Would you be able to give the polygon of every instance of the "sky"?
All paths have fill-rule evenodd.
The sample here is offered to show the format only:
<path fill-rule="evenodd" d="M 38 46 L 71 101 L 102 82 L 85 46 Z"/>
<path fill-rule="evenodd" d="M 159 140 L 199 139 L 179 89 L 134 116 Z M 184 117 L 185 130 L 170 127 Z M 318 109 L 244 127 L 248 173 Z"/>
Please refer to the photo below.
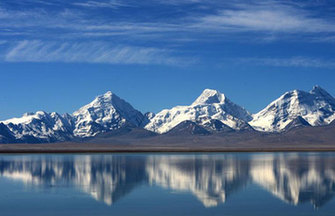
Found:
<path fill-rule="evenodd" d="M 1 0 L 0 5 L 0 120 L 21 116 L 24 112 L 32 112 L 43 110 L 48 112 L 71 113 L 91 101 L 97 96 L 110 90 L 133 105 L 137 109 L 143 112 L 151 111 L 155 112 L 178 105 L 187 105 L 192 103 L 205 88 L 218 89 L 234 102 L 244 107 L 252 113 L 256 113 L 285 92 L 294 89 L 309 91 L 315 85 L 319 85 L 335 96 L 335 2 L 324 0 L 225 0 L 101 0 Z"/>

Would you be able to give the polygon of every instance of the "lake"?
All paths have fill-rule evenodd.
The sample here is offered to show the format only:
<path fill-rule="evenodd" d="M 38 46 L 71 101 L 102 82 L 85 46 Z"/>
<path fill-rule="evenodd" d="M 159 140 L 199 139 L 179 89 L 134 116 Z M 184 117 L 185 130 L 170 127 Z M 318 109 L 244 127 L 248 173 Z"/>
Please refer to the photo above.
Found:
<path fill-rule="evenodd" d="M 60 215 L 65 216 L 82 215 L 171 215 L 175 216 L 180 215 L 249 215 L 273 215 L 335 215 L 335 153 L 221 153 L 217 154 L 64 154 L 0 155 L 0 203 L 1 215 L 44 215 Z"/>

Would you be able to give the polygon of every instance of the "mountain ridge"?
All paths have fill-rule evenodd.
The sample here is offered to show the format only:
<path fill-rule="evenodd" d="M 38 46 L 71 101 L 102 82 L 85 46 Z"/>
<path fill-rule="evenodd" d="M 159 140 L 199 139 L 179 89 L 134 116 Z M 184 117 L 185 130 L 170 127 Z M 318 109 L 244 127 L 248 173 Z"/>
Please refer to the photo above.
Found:
<path fill-rule="evenodd" d="M 201 94 L 191 105 L 187 106 L 176 106 L 170 109 L 165 109 L 155 115 L 145 127 L 147 129 L 159 133 L 165 133 L 180 123 L 187 120 L 191 121 L 196 122 L 200 125 L 206 124 L 209 121 L 213 119 L 220 120 L 224 124 L 238 131 L 242 125 L 249 124 L 246 122 L 252 119 L 251 115 L 248 111 L 232 102 L 223 94 L 216 90 L 209 89 L 205 89 Z"/>
<path fill-rule="evenodd" d="M 136 126 L 142 126 L 147 121 L 145 116 L 142 113 L 135 109 L 127 102 L 111 92 L 109 91 L 102 95 L 97 96 L 92 102 L 82 107 L 73 113 L 72 115 L 75 119 L 75 124 L 74 135 L 81 137 L 87 137 L 94 136 L 102 132 L 107 132 L 107 131 L 120 128 L 128 122 Z"/>
<path fill-rule="evenodd" d="M 297 90 L 290 91 L 285 93 L 278 98 L 272 102 L 261 111 L 253 115 L 253 119 L 248 123 L 256 129 L 256 130 L 268 132 L 278 132 L 283 131 L 288 124 L 292 121 L 299 116 L 303 117 L 310 125 L 315 126 L 327 125 L 328 124 L 335 119 L 335 100 L 332 96 L 319 86 L 314 86 L 312 90 L 308 92 Z"/>
<path fill-rule="evenodd" d="M 234 103 L 221 92 L 211 89 L 205 89 L 190 105 L 176 106 L 169 109 L 164 109 L 156 114 L 151 112 L 143 114 L 126 101 L 110 91 L 98 96 L 92 101 L 71 114 L 61 114 L 54 112 L 48 113 L 40 110 L 34 113 L 25 113 L 21 118 L 13 118 L 0 122 L 0 143 L 12 143 L 23 142 L 32 143 L 59 142 L 75 140 L 82 140 L 100 135 L 100 137 L 117 136 L 133 136 L 144 137 L 156 134 L 165 134 L 169 135 L 171 130 L 179 131 L 179 135 L 201 132 L 201 134 L 222 134 L 240 131 L 278 133 L 301 127 L 322 126 L 335 123 L 335 98 L 319 86 L 314 86 L 312 90 L 308 92 L 299 90 L 288 91 L 272 102 L 258 113 L 252 114 L 242 107 Z"/>

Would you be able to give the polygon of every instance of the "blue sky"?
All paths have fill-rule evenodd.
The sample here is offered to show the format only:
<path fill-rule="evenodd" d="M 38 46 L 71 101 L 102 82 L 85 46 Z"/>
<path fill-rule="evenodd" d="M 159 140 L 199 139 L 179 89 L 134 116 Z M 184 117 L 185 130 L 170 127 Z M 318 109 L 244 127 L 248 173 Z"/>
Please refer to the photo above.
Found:
<path fill-rule="evenodd" d="M 270 0 L 230 0 L 226 1 L 206 0 L 135 0 L 73 0 L 22 0 L 18 1 L 2 0 L 0 4 L 0 120 L 39 110 L 65 112 L 72 112 L 90 101 L 97 95 L 110 90 L 128 101 L 136 108 L 143 112 L 150 111 L 157 112 L 164 108 L 192 103 L 204 88 L 214 88 L 226 94 L 230 99 L 255 113 L 286 91 L 294 89 L 310 90 L 316 83 L 335 96 L 335 31 L 334 2 L 323 0 L 276 1 Z"/>

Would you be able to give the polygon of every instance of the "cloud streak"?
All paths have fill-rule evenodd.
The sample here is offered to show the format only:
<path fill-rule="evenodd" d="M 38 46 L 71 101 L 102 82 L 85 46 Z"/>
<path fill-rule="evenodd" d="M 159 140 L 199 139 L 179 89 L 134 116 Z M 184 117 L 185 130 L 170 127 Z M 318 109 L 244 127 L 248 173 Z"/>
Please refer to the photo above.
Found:
<path fill-rule="evenodd" d="M 253 1 L 249 4 L 243 4 L 232 1 L 223 6 L 218 3 L 217 9 L 209 10 L 212 12 L 205 11 L 194 13 L 181 13 L 177 16 L 166 18 L 162 16 L 157 17 L 141 8 L 141 4 L 132 3 L 125 1 L 121 3 L 118 1 L 92 1 L 79 1 L 71 4 L 80 8 L 63 8 L 58 11 L 51 12 L 46 9 L 8 10 L 0 7 L 0 27 L 8 29 L 14 34 L 22 33 L 29 34 L 32 38 L 34 33 L 40 29 L 40 35 L 54 37 L 56 32 L 64 38 L 74 36 L 79 37 L 84 34 L 93 38 L 107 35 L 116 37 L 119 36 L 133 38 L 138 35 L 142 41 L 145 35 L 153 39 L 160 40 L 170 38 L 174 38 L 181 33 L 192 39 L 206 39 L 208 34 L 217 35 L 218 39 L 222 39 L 221 35 L 233 34 L 237 34 L 245 32 L 253 32 L 258 33 L 266 37 L 270 34 L 314 34 L 319 37 L 318 33 L 335 33 L 335 27 L 334 23 L 331 19 L 317 18 L 312 10 L 305 10 L 303 7 L 292 4 L 285 4 L 280 1 Z M 79 10 L 82 8 L 114 8 L 123 6 L 128 5 L 137 6 L 138 10 L 144 10 L 143 13 L 138 13 L 133 16 L 129 16 L 126 7 L 120 16 L 114 17 L 107 13 L 101 14 L 92 14 Z M 215 7 L 206 1 L 202 3 L 196 0 L 188 0 L 180 2 L 190 2 L 204 6 Z M 169 8 L 170 3 L 166 5 L 165 11 L 175 10 L 175 7 Z M 168 37 L 161 37 L 168 34 Z"/>
<path fill-rule="evenodd" d="M 247 5 L 237 5 L 235 9 L 220 10 L 218 14 L 205 16 L 200 18 L 200 22 L 195 25 L 200 28 L 215 29 L 223 31 L 253 31 L 289 33 L 310 33 L 331 32 L 335 32 L 335 26 L 333 23 L 323 19 L 314 17 L 312 12 L 291 6 L 274 3 L 273 4 Z"/>
<path fill-rule="evenodd" d="M 269 66 L 280 67 L 296 67 L 317 68 L 335 68 L 335 59 L 328 59 L 316 58 L 300 56 L 293 56 L 295 57 L 285 58 L 241 58 L 237 59 L 238 64 L 252 64 Z M 236 62 L 236 59 L 234 61 Z"/>
<path fill-rule="evenodd" d="M 124 4 L 118 1 L 114 0 L 109 0 L 111 1 L 89 1 L 77 2 L 73 3 L 73 5 L 78 6 L 90 8 L 115 8 L 113 9 L 124 6 L 129 6 L 126 4 Z"/>
<path fill-rule="evenodd" d="M 208 42 L 212 43 L 228 40 L 252 43 L 270 43 L 280 40 L 292 40 L 309 42 L 321 42 L 330 43 L 334 41 L 335 35 L 335 23 L 333 17 L 320 16 L 313 10 L 307 8 L 308 3 L 291 3 L 294 1 L 251 0 L 246 4 L 236 0 L 226 1 L 190 0 L 172 1 L 152 0 L 147 2 L 110 0 L 101 1 L 91 0 L 76 0 L 69 2 L 56 0 L 45 5 L 42 0 L 29 0 L 25 7 L 12 7 L 0 4 L 0 41 L 7 41 L 2 46 L 8 43 L 12 44 L 4 54 L 3 60 L 11 62 L 25 61 L 36 62 L 80 62 L 122 64 L 179 64 L 180 60 L 176 52 L 184 52 L 183 48 L 195 43 Z M 263 59 L 263 64 L 300 66 L 307 65 L 312 59 L 297 58 L 288 60 Z M 313 61 L 309 67 L 313 65 L 328 65 L 324 62 Z M 152 10 L 159 5 L 159 13 Z M 33 2 L 37 2 L 33 7 L 29 6 Z M 11 4 L 21 4 L 20 1 Z M 185 53 L 189 50 L 185 49 Z"/>
<path fill-rule="evenodd" d="M 177 65 L 181 63 L 179 59 L 169 56 L 171 55 L 170 51 L 147 47 L 116 46 L 113 46 L 102 42 L 80 43 L 71 43 L 45 42 L 36 40 L 32 41 L 25 40 L 18 43 L 5 54 L 4 61 L 9 62 L 44 62 L 91 63 L 123 64 L 154 64 Z"/>

